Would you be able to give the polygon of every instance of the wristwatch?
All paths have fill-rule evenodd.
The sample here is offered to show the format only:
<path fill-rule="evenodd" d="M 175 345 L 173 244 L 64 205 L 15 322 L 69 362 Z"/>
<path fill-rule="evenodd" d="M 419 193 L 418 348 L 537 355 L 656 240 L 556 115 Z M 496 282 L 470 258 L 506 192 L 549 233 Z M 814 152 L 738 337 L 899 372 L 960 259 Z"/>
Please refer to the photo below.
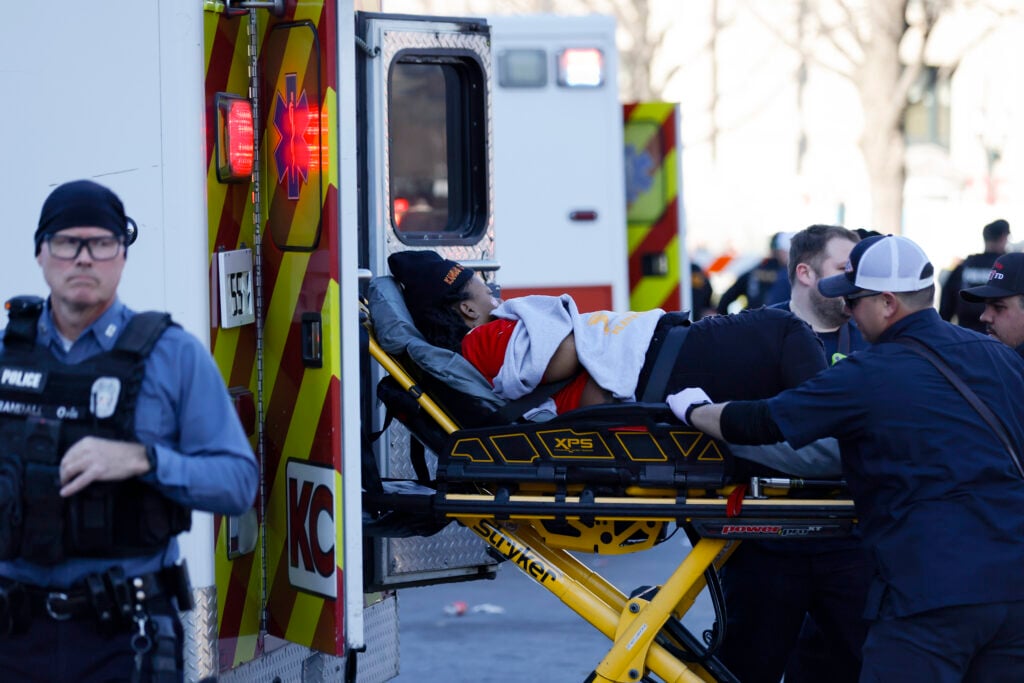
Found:
<path fill-rule="evenodd" d="M 157 469 L 158 462 L 157 461 L 157 455 L 155 446 L 151 445 L 147 445 L 145 448 L 145 453 L 147 461 L 149 465 L 149 471 L 155 474 Z"/>

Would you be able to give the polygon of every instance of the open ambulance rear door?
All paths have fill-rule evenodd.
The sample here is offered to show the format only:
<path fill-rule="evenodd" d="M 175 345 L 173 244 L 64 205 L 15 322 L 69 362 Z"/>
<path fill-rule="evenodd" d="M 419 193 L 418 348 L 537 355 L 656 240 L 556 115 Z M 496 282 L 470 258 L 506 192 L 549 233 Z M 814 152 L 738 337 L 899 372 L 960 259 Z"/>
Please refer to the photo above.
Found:
<path fill-rule="evenodd" d="M 387 257 L 398 250 L 431 249 L 489 275 L 494 269 L 494 198 L 492 164 L 491 50 L 487 23 L 476 20 L 360 13 L 357 18 L 361 87 L 359 120 L 362 148 L 361 186 L 366 188 L 365 209 L 361 224 L 363 265 L 374 274 L 387 274 Z M 373 589 L 493 576 L 496 563 L 476 536 L 454 523 L 433 536 L 373 540 L 365 548 L 368 560 L 368 580 Z M 377 444 L 377 455 L 383 477 L 417 479 L 411 451 L 418 447 L 405 429 L 395 422 Z M 365 395 L 371 396 L 381 373 L 375 365 L 366 369 Z M 435 459 L 428 451 L 424 461 L 432 478 Z M 380 426 L 383 415 L 373 415 L 372 422 Z"/>

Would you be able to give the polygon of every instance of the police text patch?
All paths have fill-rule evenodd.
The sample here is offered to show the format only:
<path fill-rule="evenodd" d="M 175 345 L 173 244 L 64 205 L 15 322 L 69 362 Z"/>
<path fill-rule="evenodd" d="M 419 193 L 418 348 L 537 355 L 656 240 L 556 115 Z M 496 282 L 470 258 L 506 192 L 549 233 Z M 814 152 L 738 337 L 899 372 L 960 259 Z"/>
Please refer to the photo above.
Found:
<path fill-rule="evenodd" d="M 45 388 L 47 373 L 36 370 L 5 366 L 0 366 L 0 387 L 5 387 L 21 391 L 25 391 L 35 393 L 42 393 Z"/>

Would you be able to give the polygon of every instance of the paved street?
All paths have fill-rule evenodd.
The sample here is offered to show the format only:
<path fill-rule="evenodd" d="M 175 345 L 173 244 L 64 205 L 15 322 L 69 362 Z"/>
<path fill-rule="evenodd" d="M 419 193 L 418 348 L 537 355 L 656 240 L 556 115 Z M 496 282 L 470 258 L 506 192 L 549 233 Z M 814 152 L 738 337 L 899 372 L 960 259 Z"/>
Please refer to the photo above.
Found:
<path fill-rule="evenodd" d="M 581 683 L 601 660 L 611 642 L 552 595 L 507 563 L 501 565 L 496 580 L 405 589 L 400 594 L 401 683 L 528 683 Z M 619 556 L 580 556 L 589 566 L 627 593 L 639 586 L 661 584 L 684 556 L 688 545 L 681 531 L 673 538 L 648 551 Z M 696 632 L 709 627 L 713 619 L 709 601 L 704 594 L 685 619 L 686 625 Z M 465 603 L 465 614 L 454 614 L 462 609 L 458 602 Z"/>

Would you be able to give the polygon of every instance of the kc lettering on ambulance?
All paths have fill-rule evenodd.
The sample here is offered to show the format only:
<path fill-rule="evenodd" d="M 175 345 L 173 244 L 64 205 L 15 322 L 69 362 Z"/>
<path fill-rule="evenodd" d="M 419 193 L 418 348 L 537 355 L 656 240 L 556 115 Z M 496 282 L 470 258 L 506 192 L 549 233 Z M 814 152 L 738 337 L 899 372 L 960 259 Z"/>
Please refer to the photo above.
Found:
<path fill-rule="evenodd" d="M 336 578 L 334 518 L 335 474 L 333 467 L 312 465 L 299 460 L 289 460 L 286 470 L 287 486 L 288 544 L 288 577 L 291 585 L 326 598 L 336 599 L 339 591 Z"/>

